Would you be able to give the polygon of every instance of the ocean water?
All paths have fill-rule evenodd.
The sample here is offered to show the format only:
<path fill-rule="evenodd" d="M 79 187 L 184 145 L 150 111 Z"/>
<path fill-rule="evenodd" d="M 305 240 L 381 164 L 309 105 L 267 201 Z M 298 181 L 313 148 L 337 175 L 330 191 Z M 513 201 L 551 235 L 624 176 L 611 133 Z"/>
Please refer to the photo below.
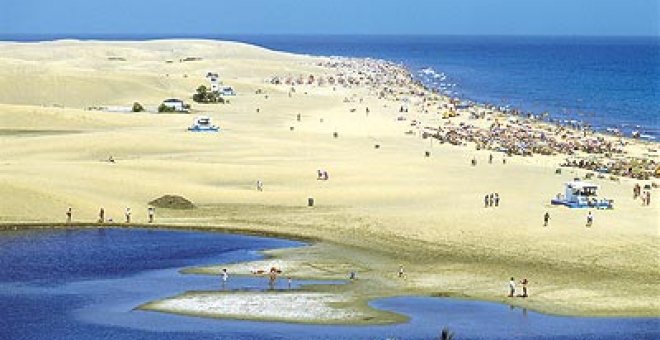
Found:
<path fill-rule="evenodd" d="M 512 339 L 516 340 L 575 339 L 658 339 L 660 335 L 660 318 L 582 318 L 550 316 L 500 304 L 425 297 L 398 297 L 372 301 L 372 307 L 398 312 L 410 317 L 409 323 L 381 326 L 329 326 L 209 319 L 135 310 L 141 304 L 192 290 L 207 291 L 226 289 L 265 290 L 268 284 L 264 278 L 231 276 L 225 288 L 217 276 L 179 274 L 181 267 L 254 260 L 259 258 L 258 249 L 304 246 L 301 242 L 224 234 L 180 231 L 108 229 L 69 230 L 0 232 L 0 339 L 22 340 L 85 339 L 301 339 L 437 339 L 441 329 L 446 326 L 453 330 L 459 339 Z M 294 289 L 302 284 L 318 284 L 312 281 L 294 281 Z M 286 282 L 278 282 L 277 289 L 285 289 Z"/>
<path fill-rule="evenodd" d="M 235 39 L 278 50 L 317 55 L 368 57 L 388 60 L 404 65 L 428 86 L 458 97 L 483 103 L 490 103 L 536 113 L 548 112 L 553 119 L 582 121 L 591 124 L 595 129 L 616 128 L 628 133 L 635 129 L 654 137 L 660 136 L 660 37 L 545 37 L 461 36 L 400 36 L 258 37 L 236 37 Z"/>
<path fill-rule="evenodd" d="M 328 56 L 366 57 L 389 60 L 404 65 L 428 86 L 468 100 L 505 106 L 535 113 L 548 112 L 553 120 L 574 120 L 587 123 L 597 129 L 616 128 L 626 133 L 636 130 L 649 137 L 660 138 L 660 37 L 532 37 L 488 36 L 283 36 L 196 35 L 190 38 L 198 38 L 241 41 L 280 51 Z M 141 40 L 167 38 L 189 38 L 174 35 L 144 36 L 78 36 L 56 35 L 34 36 L 0 36 L 0 40 L 35 41 L 68 38 L 111 40 Z"/>

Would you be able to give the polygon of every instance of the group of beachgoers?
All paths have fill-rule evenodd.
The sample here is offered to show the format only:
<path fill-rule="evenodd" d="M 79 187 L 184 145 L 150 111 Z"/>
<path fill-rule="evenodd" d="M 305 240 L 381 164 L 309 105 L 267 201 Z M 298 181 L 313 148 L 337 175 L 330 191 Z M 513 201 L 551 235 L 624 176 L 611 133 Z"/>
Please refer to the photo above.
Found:
<path fill-rule="evenodd" d="M 491 194 L 486 194 L 484 197 L 484 206 L 485 208 L 492 207 L 499 207 L 500 201 L 500 197 L 498 193 L 489 193 Z"/>
<path fill-rule="evenodd" d="M 599 173 L 632 178 L 640 180 L 648 180 L 654 177 L 660 179 L 660 164 L 652 159 L 621 158 L 617 159 L 610 159 L 606 157 L 592 157 L 589 159 L 571 159 L 567 158 L 560 166 L 565 167 L 571 167 L 594 171 Z"/>
<path fill-rule="evenodd" d="M 486 128 L 464 122 L 453 124 L 448 120 L 444 126 L 434 127 L 425 127 L 424 129 L 428 136 L 435 138 L 442 142 L 446 142 L 455 145 L 467 145 L 467 143 L 474 143 L 478 149 L 494 150 L 510 155 L 531 156 L 535 154 L 548 155 L 563 154 L 572 155 L 579 151 L 590 154 L 613 154 L 622 152 L 622 146 L 599 136 L 580 136 L 561 127 L 552 128 L 545 126 L 535 126 L 529 123 L 510 120 L 504 123 L 496 121 Z"/>
<path fill-rule="evenodd" d="M 272 266 L 269 270 L 257 269 L 251 271 L 252 275 L 259 276 L 268 276 L 268 285 L 270 290 L 275 290 L 275 285 L 280 275 L 284 274 L 282 270 L 276 267 Z M 291 276 L 287 276 L 287 280 L 288 288 L 292 289 L 293 279 Z M 221 272 L 223 283 L 226 282 L 225 275 L 226 277 L 226 268 Z"/>
<path fill-rule="evenodd" d="M 455 145 L 475 144 L 477 148 L 502 152 L 511 156 L 515 155 L 530 156 L 535 154 L 546 155 L 554 155 L 561 154 L 571 156 L 587 155 L 591 160 L 568 160 L 561 166 L 581 168 L 615 176 L 627 177 L 644 180 L 660 177 L 660 163 L 649 157 L 627 155 L 626 147 L 631 141 L 620 136 L 595 132 L 589 125 L 571 121 L 565 124 L 543 122 L 547 115 L 537 115 L 491 104 L 480 104 L 446 96 L 425 87 L 403 66 L 382 60 L 349 58 L 331 58 L 314 65 L 324 68 L 326 72 L 304 75 L 273 76 L 268 81 L 274 84 L 299 85 L 366 86 L 381 99 L 388 99 L 399 103 L 401 108 L 400 112 L 406 114 L 411 107 L 416 107 L 416 112 L 443 114 L 443 118 L 453 117 L 463 115 L 472 119 L 489 121 L 489 126 L 480 126 L 462 121 L 455 124 L 449 119 L 442 126 L 418 124 L 424 135 Z M 657 152 L 657 148 L 651 144 L 648 152 Z"/>
<path fill-rule="evenodd" d="M 99 210 L 98 215 L 97 223 L 110 223 L 115 222 L 111 216 L 106 217 L 105 210 L 102 206 Z M 153 223 L 155 219 L 155 207 L 148 207 L 147 210 L 148 223 Z M 124 212 L 124 223 L 131 224 L 132 211 L 130 207 L 127 207 Z M 66 223 L 70 225 L 73 221 L 73 208 L 69 206 L 65 213 L 66 217 Z"/>
<path fill-rule="evenodd" d="M 408 86 L 412 83 L 417 83 L 409 72 L 399 65 L 387 61 L 370 59 L 338 58 L 333 58 L 323 62 L 319 62 L 314 66 L 322 67 L 332 72 L 324 72 L 320 74 L 274 75 L 266 79 L 265 82 L 275 85 L 283 85 L 292 87 L 305 85 L 326 86 L 350 88 L 361 86 L 368 86 L 381 89 L 379 96 L 381 98 L 398 93 L 397 88 L 404 88 Z"/>
<path fill-rule="evenodd" d="M 644 189 L 644 191 L 642 191 L 642 187 L 638 184 L 636 184 L 633 189 L 633 199 L 641 198 L 642 206 L 649 206 L 651 202 L 651 193 L 650 188 L 648 189 Z"/>
<path fill-rule="evenodd" d="M 317 180 L 321 180 L 325 181 L 329 180 L 329 175 L 327 171 L 322 169 L 318 169 L 317 172 Z"/>
<path fill-rule="evenodd" d="M 529 283 L 529 281 L 525 278 L 519 281 L 520 285 L 521 285 L 522 293 L 517 295 L 516 294 L 516 282 L 514 278 L 515 277 L 511 277 L 508 286 L 509 290 L 508 297 L 519 297 L 526 298 L 529 296 L 527 287 Z"/>

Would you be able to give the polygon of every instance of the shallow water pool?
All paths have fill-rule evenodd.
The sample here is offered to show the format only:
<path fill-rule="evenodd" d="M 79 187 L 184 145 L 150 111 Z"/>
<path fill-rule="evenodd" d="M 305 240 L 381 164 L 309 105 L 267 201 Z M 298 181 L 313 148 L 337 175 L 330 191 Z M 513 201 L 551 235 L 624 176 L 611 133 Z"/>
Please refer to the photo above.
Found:
<path fill-rule="evenodd" d="M 372 306 L 408 315 L 412 318 L 408 323 L 384 326 L 328 326 L 208 319 L 134 310 L 140 304 L 194 290 L 246 289 L 261 290 L 268 288 L 267 279 L 233 276 L 224 288 L 217 276 L 185 275 L 178 273 L 182 267 L 246 261 L 260 259 L 259 250 L 287 247 L 304 246 L 301 242 L 247 236 L 183 231 L 102 229 L 0 232 L 0 339 L 363 339 L 437 339 L 441 329 L 446 325 L 462 339 L 660 339 L 660 318 L 583 318 L 550 316 L 500 304 L 439 298 L 403 297 L 383 299 L 372 302 Z M 277 288 L 284 289 L 287 284 L 281 279 Z M 294 282 L 294 286 L 314 282 Z"/>

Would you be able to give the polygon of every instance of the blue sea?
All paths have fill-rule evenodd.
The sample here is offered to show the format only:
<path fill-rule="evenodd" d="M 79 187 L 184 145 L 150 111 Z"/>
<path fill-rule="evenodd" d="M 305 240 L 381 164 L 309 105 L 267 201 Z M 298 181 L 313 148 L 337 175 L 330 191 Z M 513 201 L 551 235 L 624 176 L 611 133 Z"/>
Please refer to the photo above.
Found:
<path fill-rule="evenodd" d="M 539 113 L 548 112 L 553 120 L 573 120 L 588 123 L 597 129 L 616 128 L 626 133 L 636 130 L 649 137 L 660 138 L 660 37 L 550 37 L 516 36 L 272 36 L 205 36 L 183 37 L 174 35 L 150 36 L 0 36 L 0 40 L 33 41 L 69 38 L 111 40 L 141 40 L 165 38 L 198 38 L 241 41 L 276 50 L 314 55 L 333 56 L 366 57 L 389 60 L 405 66 L 426 85 L 468 100 L 507 106 L 528 112 Z"/>

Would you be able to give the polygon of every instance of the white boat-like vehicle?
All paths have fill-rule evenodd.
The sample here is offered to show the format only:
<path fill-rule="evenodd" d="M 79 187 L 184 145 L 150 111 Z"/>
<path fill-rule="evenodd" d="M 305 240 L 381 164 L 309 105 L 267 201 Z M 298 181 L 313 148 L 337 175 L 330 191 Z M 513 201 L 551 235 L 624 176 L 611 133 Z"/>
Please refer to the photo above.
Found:
<path fill-rule="evenodd" d="M 195 132 L 219 132 L 219 127 L 212 124 L 210 117 L 206 116 L 199 116 L 194 119 L 192 126 L 188 127 L 188 131 Z"/>
<path fill-rule="evenodd" d="M 594 184 L 582 181 L 576 178 L 576 179 L 565 184 L 565 193 L 562 197 L 560 193 L 557 198 L 551 200 L 551 205 L 563 205 L 572 208 L 586 208 L 609 209 L 613 209 L 613 200 L 604 199 L 598 200 L 597 195 L 598 186 Z"/>

